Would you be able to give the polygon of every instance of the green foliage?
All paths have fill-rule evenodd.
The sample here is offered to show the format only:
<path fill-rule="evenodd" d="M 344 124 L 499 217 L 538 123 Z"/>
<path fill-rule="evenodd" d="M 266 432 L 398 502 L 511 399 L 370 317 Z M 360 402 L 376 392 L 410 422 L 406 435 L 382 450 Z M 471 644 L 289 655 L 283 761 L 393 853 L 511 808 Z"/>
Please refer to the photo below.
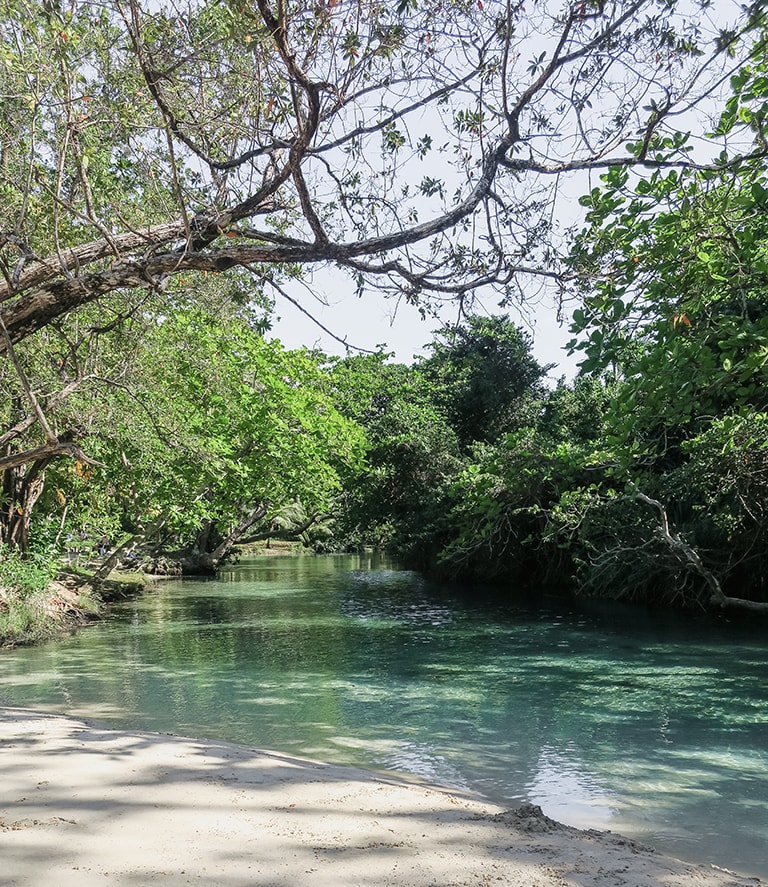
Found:
<path fill-rule="evenodd" d="M 202 278 L 194 294 L 174 289 L 152 312 L 145 306 L 127 319 L 116 318 L 111 326 L 89 331 L 87 321 L 105 313 L 108 302 L 84 311 L 76 323 L 42 333 L 37 347 L 17 349 L 37 390 L 68 391 L 66 398 L 51 398 L 47 407 L 49 421 L 74 432 L 93 463 L 74 459 L 27 467 L 46 481 L 32 526 L 32 538 L 61 546 L 68 537 L 86 537 L 89 550 L 103 534 L 115 544 L 126 533 L 150 533 L 151 539 L 192 545 L 201 528 L 215 522 L 219 538 L 264 504 L 276 511 L 298 501 L 311 515 L 327 512 L 340 492 L 344 475 L 357 469 L 362 457 L 362 431 L 336 411 L 327 395 L 322 356 L 303 351 L 290 352 L 263 338 L 261 317 L 234 291 Z M 18 447 L 35 445 L 33 425 L 29 435 L 19 436 Z M 24 404 L 23 392 L 16 390 L 10 403 Z"/>
<path fill-rule="evenodd" d="M 602 177 L 602 185 L 583 198 L 591 225 L 580 234 L 571 255 L 572 268 L 580 276 L 583 304 L 574 314 L 574 347 L 584 352 L 583 373 L 610 368 L 619 380 L 607 409 L 606 453 L 611 453 L 610 477 L 625 493 L 608 497 L 600 485 L 566 495 L 554 516 L 581 563 L 582 587 L 599 594 L 706 606 L 710 595 L 702 571 L 709 570 L 723 584 L 757 600 L 765 600 L 763 452 L 768 364 L 768 231 L 765 212 L 768 189 L 763 130 L 768 90 L 763 43 L 759 43 L 752 62 L 731 79 L 732 94 L 717 127 L 718 134 L 748 131 L 755 151 L 720 156 L 721 167 L 695 170 L 656 170 L 645 179 L 634 179 L 624 170 L 612 169 Z M 639 489 L 661 505 L 670 527 L 664 532 L 662 518 L 632 492 Z M 675 538 L 699 553 L 703 567 L 694 567 Z M 664 151 L 688 150 L 687 141 L 681 137 L 660 146 Z"/>
<path fill-rule="evenodd" d="M 298 499 L 309 512 L 326 511 L 341 487 L 340 475 L 357 464 L 361 456 L 361 436 L 354 424 L 340 415 L 322 391 L 324 379 L 317 361 L 307 352 L 287 352 L 277 343 L 266 341 L 238 316 L 213 317 L 194 308 L 162 318 L 148 331 L 137 353 L 132 383 L 128 391 L 115 392 L 112 413 L 118 421 L 102 429 L 91 450 L 109 466 L 102 481 L 112 489 L 126 527 L 138 527 L 153 521 L 187 541 L 204 522 L 213 520 L 224 529 L 262 502 L 277 510 Z"/>
<path fill-rule="evenodd" d="M 728 169 L 656 170 L 646 179 L 632 181 L 626 171 L 614 169 L 603 175 L 603 188 L 595 188 L 584 202 L 589 205 L 591 227 L 583 231 L 570 258 L 585 290 L 583 306 L 574 313 L 574 347 L 584 351 L 583 371 L 612 367 L 627 381 L 615 405 L 613 426 L 615 443 L 627 445 L 630 458 L 668 446 L 670 436 L 675 439 L 698 433 L 710 418 L 729 410 L 762 408 L 768 374 L 768 231 L 765 212 L 768 181 L 760 147 L 766 96 L 765 63 L 762 59 L 732 79 L 735 91 L 720 122 L 720 132 L 733 129 L 737 108 L 750 107 L 750 113 L 739 115 L 756 133 L 756 156 L 732 157 Z M 680 136 L 673 147 L 686 146 Z"/>
<path fill-rule="evenodd" d="M 693 573 L 688 565 L 671 550 L 659 533 L 659 519 L 655 511 L 637 500 L 631 489 L 615 490 L 600 483 L 567 491 L 551 514 L 553 525 L 560 545 L 567 547 L 574 569 L 576 586 L 581 594 L 651 604 L 707 607 L 710 596 L 700 578 Z"/>
<path fill-rule="evenodd" d="M 24 599 L 46 589 L 55 576 L 55 568 L 48 553 L 31 552 L 28 556 L 24 557 L 17 551 L 10 549 L 6 546 L 0 544 L 0 588 L 5 596 L 14 595 L 19 599 Z"/>
<path fill-rule="evenodd" d="M 455 432 L 434 406 L 431 389 L 419 372 L 401 365 L 388 363 L 386 354 L 345 358 L 334 366 L 332 374 L 336 406 L 365 429 L 367 442 L 365 467 L 347 483 L 344 499 L 344 511 L 339 520 L 338 533 L 344 544 L 386 544 L 400 552 L 417 556 L 432 533 L 430 513 L 438 510 L 439 492 L 453 474 L 459 461 L 458 444 Z"/>
<path fill-rule="evenodd" d="M 431 344 L 431 355 L 418 363 L 418 370 L 432 388 L 432 400 L 456 433 L 462 446 L 466 447 L 475 442 L 494 442 L 507 432 L 527 423 L 531 406 L 528 402 L 540 391 L 540 383 L 549 368 L 539 365 L 530 353 L 531 340 L 505 316 L 486 317 L 470 316 L 465 323 L 438 334 L 437 340 Z"/>
<path fill-rule="evenodd" d="M 684 444 L 685 462 L 665 483 L 670 496 L 680 503 L 692 536 L 725 581 L 744 595 L 759 600 L 767 600 L 768 553 L 768 414 L 749 411 L 740 415 L 728 414 L 716 420 L 700 435 Z"/>
<path fill-rule="evenodd" d="M 579 379 L 573 387 L 560 383 L 555 390 L 541 396 L 541 406 L 535 426 L 527 426 L 504 436 L 494 445 L 475 446 L 466 465 L 457 477 L 451 491 L 451 521 L 453 536 L 440 553 L 442 569 L 497 579 L 504 578 L 529 587 L 536 584 L 569 587 L 576 572 L 575 551 L 563 542 L 559 516 L 563 503 L 580 484 L 605 483 L 606 454 L 599 449 L 603 436 L 603 416 L 611 391 L 595 379 Z"/>
<path fill-rule="evenodd" d="M 368 444 L 366 469 L 347 494 L 348 539 L 385 542 L 411 563 L 446 574 L 492 577 L 547 573 L 533 566 L 541 545 L 540 532 L 546 524 L 546 509 L 566 478 L 581 470 L 594 430 L 586 427 L 600 412 L 604 394 L 602 386 L 583 382 L 574 393 L 561 386 L 549 396 L 540 385 L 545 371 L 530 355 L 530 341 L 506 318 L 469 317 L 467 323 L 437 337 L 430 355 L 410 368 L 388 364 L 384 355 L 342 360 L 334 370 L 342 410 L 348 410 L 366 429 Z M 572 441 L 577 425 L 583 441 Z"/>
<path fill-rule="evenodd" d="M 567 491 L 549 515 L 559 543 L 567 547 L 573 559 L 578 586 L 582 593 L 639 601 L 708 608 L 711 593 L 702 576 L 664 534 L 660 512 L 637 496 L 638 488 L 663 503 L 670 530 L 700 554 L 707 568 L 717 576 L 722 586 L 732 589 L 738 596 L 764 602 L 768 597 L 765 578 L 768 573 L 767 545 L 768 419 L 765 414 L 750 412 L 743 415 L 729 414 L 713 421 L 705 431 L 682 444 L 682 460 L 671 466 L 662 459 L 635 469 L 631 480 L 612 489 L 607 480 Z"/>
<path fill-rule="evenodd" d="M 27 642 L 47 636 L 56 628 L 56 620 L 50 609 L 50 585 L 55 575 L 55 566 L 50 556 L 34 552 L 24 557 L 16 550 L 0 544 L 0 644 Z"/>

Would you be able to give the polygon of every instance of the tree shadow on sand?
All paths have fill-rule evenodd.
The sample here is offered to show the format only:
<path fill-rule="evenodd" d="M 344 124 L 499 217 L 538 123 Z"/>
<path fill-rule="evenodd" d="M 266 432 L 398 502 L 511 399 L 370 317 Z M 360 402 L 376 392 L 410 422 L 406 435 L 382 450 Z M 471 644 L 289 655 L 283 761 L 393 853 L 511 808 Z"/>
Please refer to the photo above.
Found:
<path fill-rule="evenodd" d="M 553 822 L 531 805 L 507 812 L 467 795 L 443 790 L 385 774 L 362 771 L 216 741 L 199 741 L 160 734 L 115 732 L 91 722 L 15 709 L 0 710 L 0 851 L 4 885 L 122 884 L 209 884 L 224 887 L 363 887 L 396 884 L 400 887 L 448 887 L 452 885 L 538 885 L 542 887 L 739 887 L 760 882 L 713 868 L 697 868 L 661 855 L 611 833 L 584 832 Z"/>

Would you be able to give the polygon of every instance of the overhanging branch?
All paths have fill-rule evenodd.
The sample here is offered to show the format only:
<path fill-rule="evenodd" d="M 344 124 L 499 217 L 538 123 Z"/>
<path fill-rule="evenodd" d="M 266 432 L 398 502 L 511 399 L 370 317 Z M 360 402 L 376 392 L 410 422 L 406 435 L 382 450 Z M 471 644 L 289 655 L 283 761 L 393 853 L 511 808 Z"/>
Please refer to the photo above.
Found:
<path fill-rule="evenodd" d="M 659 511 L 660 523 L 656 530 L 657 534 L 675 555 L 680 560 L 704 580 L 711 593 L 710 604 L 724 608 L 730 607 L 768 613 L 768 602 L 757 602 L 728 596 L 724 593 L 717 577 L 710 570 L 706 568 L 697 552 L 677 533 L 671 531 L 666 509 L 661 502 L 648 496 L 640 491 L 635 491 L 635 498 Z"/>
<path fill-rule="evenodd" d="M 50 460 L 62 455 L 66 455 L 81 462 L 98 467 L 106 467 L 104 464 L 88 457 L 77 444 L 65 441 L 58 441 L 50 443 L 22 452 L 0 457 L 0 472 L 18 467 L 27 464 L 44 460 Z"/>

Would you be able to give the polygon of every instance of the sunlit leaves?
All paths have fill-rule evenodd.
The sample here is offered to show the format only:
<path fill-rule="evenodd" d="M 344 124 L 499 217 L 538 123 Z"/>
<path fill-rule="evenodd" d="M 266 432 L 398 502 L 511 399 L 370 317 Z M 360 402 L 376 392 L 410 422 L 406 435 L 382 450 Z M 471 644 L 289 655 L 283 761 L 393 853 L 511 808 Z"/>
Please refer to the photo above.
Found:
<path fill-rule="evenodd" d="M 482 132 L 484 117 L 484 111 L 465 109 L 457 112 L 454 118 L 454 125 L 458 134 L 469 133 L 478 137 Z"/>
<path fill-rule="evenodd" d="M 173 526 L 179 530 L 194 528 L 204 517 L 233 522 L 241 508 L 270 500 L 277 507 L 299 498 L 309 510 L 325 509 L 340 486 L 338 471 L 359 458 L 359 435 L 352 424 L 341 418 L 321 392 L 321 372 L 309 354 L 285 352 L 277 343 L 268 343 L 235 318 L 213 319 L 198 312 L 188 311 L 163 321 L 146 340 L 144 362 L 152 380 L 150 390 L 155 399 L 166 398 L 164 421 L 177 444 L 153 466 L 142 456 L 141 490 L 149 499 L 143 509 L 179 504 L 180 510 L 173 510 Z"/>

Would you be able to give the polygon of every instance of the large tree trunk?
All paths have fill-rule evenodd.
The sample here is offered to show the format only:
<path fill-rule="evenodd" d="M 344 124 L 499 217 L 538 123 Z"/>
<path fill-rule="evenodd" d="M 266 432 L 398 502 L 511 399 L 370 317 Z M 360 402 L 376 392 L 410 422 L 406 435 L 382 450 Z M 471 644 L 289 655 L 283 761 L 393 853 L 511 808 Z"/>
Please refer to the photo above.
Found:
<path fill-rule="evenodd" d="M 2 474 L 2 503 L 0 507 L 0 542 L 23 553 L 28 550 L 30 525 L 33 508 L 43 491 L 45 479 L 45 469 L 49 463 L 50 459 L 44 459 L 25 465 L 21 465 L 6 469 Z"/>
<path fill-rule="evenodd" d="M 268 503 L 259 503 L 251 512 L 238 523 L 214 550 L 209 552 L 195 549 L 185 554 L 179 559 L 184 574 L 204 574 L 215 573 L 219 566 L 237 543 L 268 512 Z"/>
<path fill-rule="evenodd" d="M 195 552 L 208 552 L 212 534 L 215 526 L 215 520 L 206 520 L 198 533 L 193 550 Z"/>

